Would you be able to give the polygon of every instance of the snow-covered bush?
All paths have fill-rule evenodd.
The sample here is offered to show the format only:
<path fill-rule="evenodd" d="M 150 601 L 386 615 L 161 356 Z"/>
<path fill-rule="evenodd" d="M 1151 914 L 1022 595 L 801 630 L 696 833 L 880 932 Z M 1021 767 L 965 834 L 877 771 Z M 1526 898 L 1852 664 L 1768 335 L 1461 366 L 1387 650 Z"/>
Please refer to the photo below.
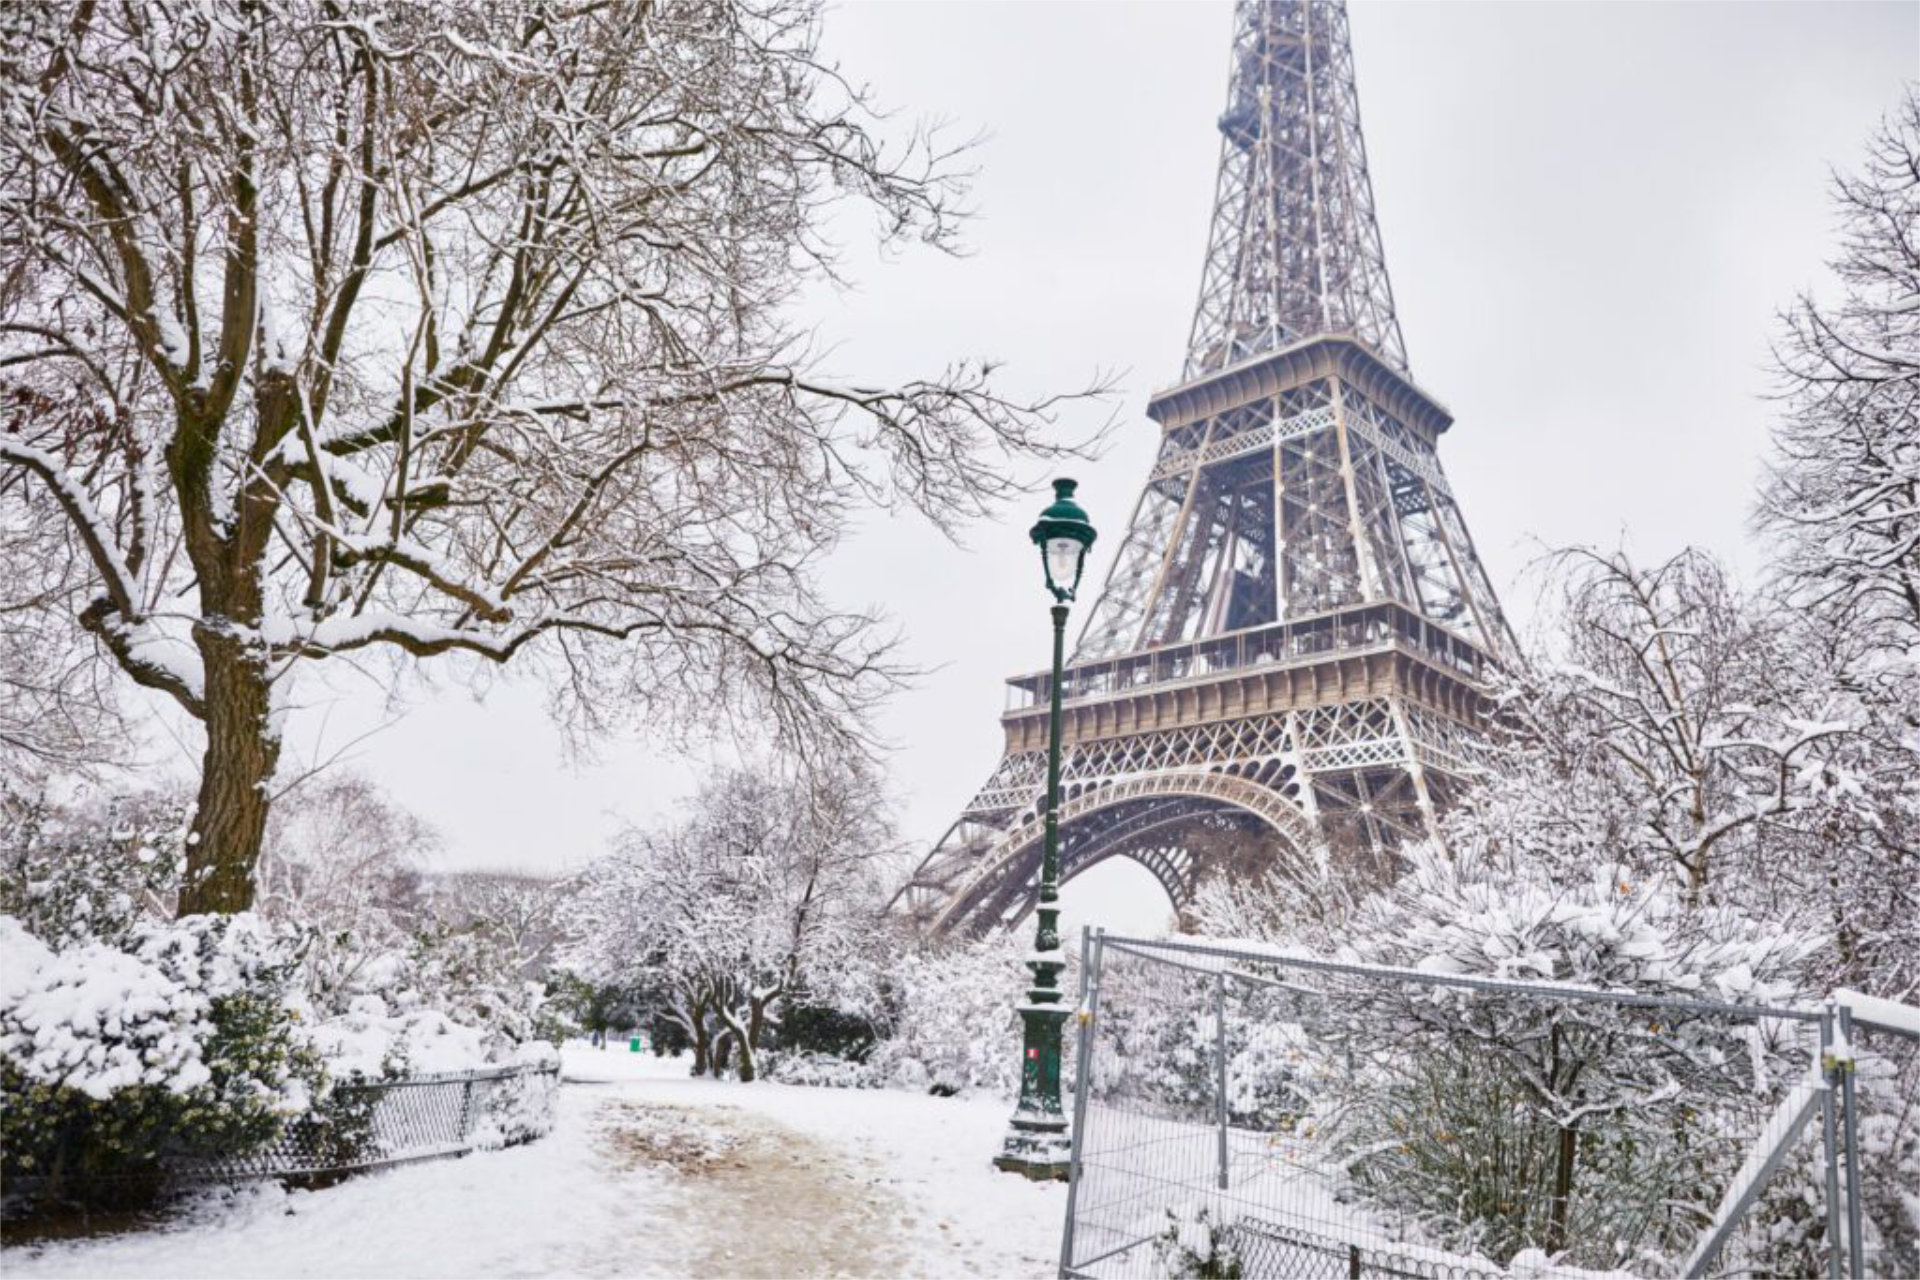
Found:
<path fill-rule="evenodd" d="M 545 985 L 524 975 L 521 957 L 492 933 L 482 929 L 459 929 L 438 925 L 416 935 L 391 1001 L 398 1007 L 409 1010 L 433 1009 L 453 1022 L 479 1032 L 489 1060 L 509 1055 L 515 1047 L 539 1041 L 558 1044 L 568 1029 L 549 1008 Z"/>
<path fill-rule="evenodd" d="M 273 1139 L 287 1120 L 307 1113 L 325 1082 L 318 1054 L 305 1042 L 287 998 L 298 957 L 291 938 L 246 914 L 138 926 L 126 949 L 91 940 L 55 952 L 10 917 L 0 917 L 0 1085 L 3 1089 L 6 1176 L 34 1180 L 50 1195 L 89 1194 L 104 1186 L 123 1194 L 157 1173 L 162 1156 L 205 1156 L 242 1153 Z"/>
<path fill-rule="evenodd" d="M 1175 1280 L 1236 1280 L 1246 1274 L 1244 1261 L 1240 1255 L 1231 1219 L 1215 1209 L 1200 1202 L 1167 1209 L 1169 1224 L 1154 1241 L 1154 1257 L 1160 1274 Z"/>
<path fill-rule="evenodd" d="M 274 803 L 256 873 L 256 912 L 306 933 L 302 986 L 320 1017 L 339 1015 L 360 994 L 387 990 L 416 933 L 431 924 L 422 883 L 424 861 L 440 846 L 438 832 L 369 780 L 351 773 L 305 780 Z"/>
<path fill-rule="evenodd" d="M 890 1033 L 876 1045 L 866 1064 L 874 1079 L 885 1085 L 946 1095 L 982 1091 L 1011 1097 L 1018 1092 L 1021 1030 L 1015 1006 L 1022 998 L 1027 978 L 1019 960 L 1031 946 L 1031 939 L 1007 930 L 979 940 L 943 944 L 929 942 L 903 950 L 889 975 Z"/>
<path fill-rule="evenodd" d="M 28 932 L 56 947 L 95 938 L 124 944 L 138 923 L 169 916 L 178 873 L 187 812 L 184 797 L 157 792 L 56 801 L 44 794 L 20 795 L 0 787 L 0 913 L 16 918 Z"/>
<path fill-rule="evenodd" d="M 764 1078 L 787 1084 L 815 1087 L 842 1088 L 874 1088 L 885 1083 L 866 1061 L 833 1054 L 801 1050 L 777 1052 L 768 1057 Z"/>
<path fill-rule="evenodd" d="M 1344 1161 L 1358 1194 L 1373 1206 L 1419 1224 L 1436 1244 L 1506 1260 L 1527 1247 L 1569 1251 L 1579 1265 L 1609 1267 L 1649 1248 L 1664 1255 L 1691 1237 L 1742 1155 L 1770 1089 L 1806 1068 L 1809 1047 L 1785 1026 L 1614 1005 L 1370 979 L 1345 989 L 1336 1028 L 1349 1069 L 1328 1073 L 1332 1087 L 1315 1122 Z M 1682 889 L 1623 881 L 1606 868 L 1582 882 L 1557 882 L 1539 867 L 1489 849 L 1413 848 L 1409 874 L 1357 913 L 1357 959 L 1436 973 L 1556 982 L 1645 994 L 1776 1003 L 1802 997 L 1801 974 L 1817 938 L 1754 922 L 1733 909 L 1689 905 Z"/>
<path fill-rule="evenodd" d="M 532 1068 L 489 1081 L 482 1086 L 480 1116 L 473 1135 L 474 1147 L 484 1149 L 512 1146 L 544 1136 L 552 1129 L 554 1100 L 558 1079 L 558 1053 L 552 1046 L 537 1042 L 517 1052 L 513 1066 Z"/>

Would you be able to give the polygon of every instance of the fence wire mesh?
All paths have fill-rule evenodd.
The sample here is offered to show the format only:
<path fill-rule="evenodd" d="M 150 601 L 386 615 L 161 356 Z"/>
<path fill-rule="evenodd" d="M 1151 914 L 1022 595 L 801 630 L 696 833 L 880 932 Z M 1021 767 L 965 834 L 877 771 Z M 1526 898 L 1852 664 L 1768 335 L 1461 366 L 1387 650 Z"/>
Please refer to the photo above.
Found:
<path fill-rule="evenodd" d="M 316 1176 L 465 1152 L 481 1146 L 506 1145 L 543 1134 L 550 1123 L 551 1095 L 558 1082 L 558 1065 L 534 1067 L 514 1066 L 337 1085 L 323 1124 L 301 1119 L 285 1126 L 271 1142 L 238 1154 L 171 1153 L 162 1161 L 166 1177 L 176 1181 L 233 1181 L 254 1178 Z"/>
<path fill-rule="evenodd" d="M 1899 1171 L 1915 1168 L 1915 1044 L 1855 1028 L 1859 1105 L 1849 1110 L 1833 1088 L 1836 1143 L 1826 1138 L 1826 1082 L 1844 1080 L 1845 1039 L 1821 1011 L 1656 998 L 1357 966 L 1242 947 L 1095 937 L 1089 941 L 1075 1106 L 1075 1163 L 1061 1273 L 1075 1276 L 1418 1277 L 1427 1280 L 1502 1276 L 1841 1275 L 1913 1275 L 1914 1228 Z M 1780 1113 L 1811 1098 L 1811 1122 L 1784 1133 Z M 1830 1206 L 1859 1205 L 1864 1225 L 1850 1237 Z M 1863 1241 L 1860 1250 L 1835 1250 L 1834 1235 Z M 1846 1151 L 1863 1161 L 1849 1178 Z"/>
<path fill-rule="evenodd" d="M 212 1141 L 203 1133 L 179 1132 L 162 1143 L 155 1159 L 116 1172 L 72 1171 L 34 1176 L 10 1176 L 0 1188 L 9 1227 L 76 1209 L 130 1210 L 146 1206 L 170 1191 L 201 1184 L 271 1178 L 318 1181 L 363 1170 L 532 1140 L 549 1132 L 559 1077 L 558 1065 L 518 1065 L 335 1085 L 322 1105 L 285 1122 L 268 1140 Z"/>

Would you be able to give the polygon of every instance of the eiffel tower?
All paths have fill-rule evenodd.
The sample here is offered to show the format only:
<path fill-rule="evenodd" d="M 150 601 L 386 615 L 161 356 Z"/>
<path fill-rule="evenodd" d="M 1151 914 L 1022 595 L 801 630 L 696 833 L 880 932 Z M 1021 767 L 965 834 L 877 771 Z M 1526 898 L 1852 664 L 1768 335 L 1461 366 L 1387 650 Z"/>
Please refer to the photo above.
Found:
<path fill-rule="evenodd" d="M 1412 380 L 1382 251 L 1360 125 L 1346 8 L 1333 0 L 1238 0 L 1212 225 L 1182 381 L 1148 401 L 1162 440 L 1126 535 L 1062 679 L 1061 881 L 1114 856 L 1144 864 L 1183 910 L 1203 876 L 1297 856 L 1317 835 L 1340 855 L 1384 862 L 1396 843 L 1426 827 L 1471 772 L 1475 726 L 1486 714 L 1485 680 L 1516 648 L 1435 452 L 1451 415 Z M 1041 850 L 1050 673 L 1012 678 L 1004 756 L 989 780 L 895 898 L 894 908 L 934 931 L 980 931 L 1015 922 L 1033 906 Z"/>

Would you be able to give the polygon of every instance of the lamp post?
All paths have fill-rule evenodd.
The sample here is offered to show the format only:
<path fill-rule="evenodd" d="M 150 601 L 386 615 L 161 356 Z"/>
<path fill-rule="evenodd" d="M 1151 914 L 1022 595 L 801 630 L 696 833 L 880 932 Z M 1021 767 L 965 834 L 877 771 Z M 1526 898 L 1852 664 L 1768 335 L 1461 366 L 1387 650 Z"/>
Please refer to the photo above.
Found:
<path fill-rule="evenodd" d="M 1057 478 L 1054 482 L 1055 498 L 1030 531 L 1031 540 L 1040 548 L 1047 587 L 1053 597 L 1049 735 L 1044 844 L 1038 888 L 1037 925 L 1033 955 L 1026 961 L 1033 982 L 1019 1011 L 1023 1022 L 1021 1094 L 995 1167 L 1039 1180 L 1065 1180 L 1070 1166 L 1071 1146 L 1061 1093 L 1062 1028 L 1068 1014 L 1059 982 L 1065 963 L 1058 928 L 1058 811 L 1061 741 L 1061 694 L 1065 625 L 1095 532 L 1084 510 L 1073 499 L 1077 481 Z"/>

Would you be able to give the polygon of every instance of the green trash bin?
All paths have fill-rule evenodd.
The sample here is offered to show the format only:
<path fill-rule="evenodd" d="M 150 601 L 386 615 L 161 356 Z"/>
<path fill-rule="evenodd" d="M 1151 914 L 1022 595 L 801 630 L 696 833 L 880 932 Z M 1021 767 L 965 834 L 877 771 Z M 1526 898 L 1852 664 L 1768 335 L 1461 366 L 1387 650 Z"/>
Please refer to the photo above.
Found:
<path fill-rule="evenodd" d="M 637 1053 L 641 1051 L 641 1040 L 640 1036 L 636 1034 L 629 1039 L 629 1048 L 630 1052 Z"/>

